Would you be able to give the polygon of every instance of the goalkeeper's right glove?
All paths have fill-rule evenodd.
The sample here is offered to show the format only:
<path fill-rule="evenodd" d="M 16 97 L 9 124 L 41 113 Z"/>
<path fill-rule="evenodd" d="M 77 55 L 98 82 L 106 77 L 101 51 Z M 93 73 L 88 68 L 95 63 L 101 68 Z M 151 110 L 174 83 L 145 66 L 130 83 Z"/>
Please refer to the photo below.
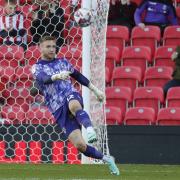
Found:
<path fill-rule="evenodd" d="M 95 87 L 91 82 L 88 86 L 90 90 L 92 90 L 97 98 L 100 102 L 104 102 L 105 100 L 105 96 L 103 92 L 96 87 Z"/>
<path fill-rule="evenodd" d="M 51 77 L 52 81 L 61 80 L 65 80 L 69 78 L 69 75 L 72 73 L 69 71 L 63 71 L 57 74 L 52 75 Z"/>

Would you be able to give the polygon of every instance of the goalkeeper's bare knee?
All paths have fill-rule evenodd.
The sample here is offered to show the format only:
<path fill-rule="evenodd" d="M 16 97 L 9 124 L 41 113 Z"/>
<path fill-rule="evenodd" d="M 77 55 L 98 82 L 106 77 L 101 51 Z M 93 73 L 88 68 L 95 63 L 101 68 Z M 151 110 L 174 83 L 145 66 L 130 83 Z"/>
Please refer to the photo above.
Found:
<path fill-rule="evenodd" d="M 75 147 L 79 150 L 77 151 L 80 151 L 82 153 L 86 151 L 87 145 L 86 144 L 82 142 L 78 142 Z"/>
<path fill-rule="evenodd" d="M 82 153 L 86 151 L 87 146 L 83 138 L 80 130 L 78 129 L 75 130 L 70 134 L 68 138 L 71 143 L 81 152 L 82 152 Z"/>
<path fill-rule="evenodd" d="M 80 105 L 79 101 L 75 100 L 71 100 L 69 103 L 69 109 L 71 113 L 75 116 L 77 111 L 81 110 L 82 108 L 81 103 Z"/>

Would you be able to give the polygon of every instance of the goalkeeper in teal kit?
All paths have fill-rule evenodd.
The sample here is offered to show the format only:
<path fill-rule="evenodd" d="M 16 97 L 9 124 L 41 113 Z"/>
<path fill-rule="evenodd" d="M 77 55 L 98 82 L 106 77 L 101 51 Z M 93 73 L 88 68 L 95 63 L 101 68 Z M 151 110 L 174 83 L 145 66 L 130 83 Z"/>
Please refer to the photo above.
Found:
<path fill-rule="evenodd" d="M 56 119 L 56 122 L 63 131 L 67 137 L 70 142 L 82 153 L 86 156 L 102 160 L 107 163 L 112 174 L 116 175 L 120 174 L 114 160 L 111 156 L 104 155 L 93 147 L 86 144 L 82 136 L 81 131 L 81 125 L 86 128 L 88 141 L 90 143 L 97 141 L 96 134 L 94 130 L 90 119 L 87 113 L 83 109 L 83 101 L 82 97 L 74 87 L 71 82 L 70 77 L 75 79 L 81 84 L 87 87 L 93 91 L 99 101 L 103 101 L 105 97 L 103 93 L 99 90 L 85 77 L 78 71 L 64 58 L 55 58 L 56 54 L 56 38 L 49 36 L 45 36 L 40 40 L 40 44 L 41 58 L 32 68 L 32 72 L 36 83 L 36 85 L 45 98 L 45 102 L 48 108 Z"/>

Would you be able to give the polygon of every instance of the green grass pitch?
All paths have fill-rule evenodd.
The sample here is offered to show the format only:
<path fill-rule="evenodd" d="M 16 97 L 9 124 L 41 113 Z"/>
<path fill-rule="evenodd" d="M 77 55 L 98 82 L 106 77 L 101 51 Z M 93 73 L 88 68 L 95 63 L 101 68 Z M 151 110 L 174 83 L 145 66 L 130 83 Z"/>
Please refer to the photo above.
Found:
<path fill-rule="evenodd" d="M 101 180 L 105 179 L 106 180 L 117 180 L 115 179 L 122 180 L 180 180 L 180 166 L 157 165 L 118 165 L 121 172 L 121 176 L 114 176 L 110 174 L 106 165 L 70 165 L 64 164 L 66 165 L 44 164 L 0 164 L 0 179 L 5 180 L 52 180 L 56 179 L 82 180 L 87 180 L 92 179 Z"/>

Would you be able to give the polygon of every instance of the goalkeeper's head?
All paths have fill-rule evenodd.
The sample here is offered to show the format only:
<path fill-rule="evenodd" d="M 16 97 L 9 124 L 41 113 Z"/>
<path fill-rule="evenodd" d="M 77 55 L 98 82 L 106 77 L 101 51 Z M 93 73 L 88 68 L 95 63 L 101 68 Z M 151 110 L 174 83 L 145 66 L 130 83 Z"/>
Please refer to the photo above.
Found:
<path fill-rule="evenodd" d="M 44 60 L 53 60 L 55 58 L 56 54 L 56 38 L 52 36 L 45 36 L 41 38 L 39 42 L 39 45 L 41 54 L 41 58 Z"/>

